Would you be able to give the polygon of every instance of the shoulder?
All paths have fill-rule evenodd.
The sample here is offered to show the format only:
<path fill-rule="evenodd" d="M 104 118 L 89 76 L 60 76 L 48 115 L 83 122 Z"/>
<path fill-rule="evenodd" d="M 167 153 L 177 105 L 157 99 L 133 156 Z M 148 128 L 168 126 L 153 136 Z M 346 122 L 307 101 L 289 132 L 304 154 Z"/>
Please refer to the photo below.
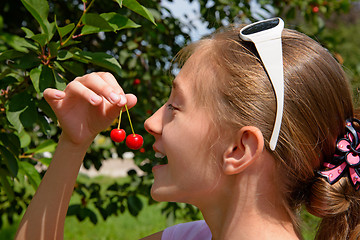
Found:
<path fill-rule="evenodd" d="M 162 234 L 162 240 L 168 240 L 185 239 L 189 240 L 196 239 L 207 240 L 211 239 L 211 234 L 210 230 L 204 220 L 199 220 L 201 221 L 196 221 L 185 223 L 175 225 L 164 230 Z"/>

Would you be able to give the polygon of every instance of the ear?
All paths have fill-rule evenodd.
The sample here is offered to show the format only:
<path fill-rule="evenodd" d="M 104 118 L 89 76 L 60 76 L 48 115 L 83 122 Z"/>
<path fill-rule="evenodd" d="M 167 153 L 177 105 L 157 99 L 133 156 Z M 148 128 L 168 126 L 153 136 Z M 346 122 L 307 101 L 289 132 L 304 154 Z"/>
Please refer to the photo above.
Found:
<path fill-rule="evenodd" d="M 263 151 L 264 147 L 264 140 L 263 136 L 261 132 L 257 127 L 251 126 L 245 126 L 239 130 L 234 140 L 225 151 L 223 157 L 223 170 L 225 174 L 230 175 L 236 174 L 241 172 L 253 163 L 260 156 Z"/>

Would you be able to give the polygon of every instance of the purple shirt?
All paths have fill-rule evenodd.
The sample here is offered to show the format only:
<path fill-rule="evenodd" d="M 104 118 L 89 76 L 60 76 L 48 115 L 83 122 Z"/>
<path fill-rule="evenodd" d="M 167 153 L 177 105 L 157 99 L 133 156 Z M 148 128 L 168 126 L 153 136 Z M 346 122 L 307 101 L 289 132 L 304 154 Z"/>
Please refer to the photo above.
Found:
<path fill-rule="evenodd" d="M 179 224 L 173 226 L 165 229 L 163 232 L 161 240 L 211 240 L 212 236 L 211 232 L 209 228 L 204 220 L 199 220 L 201 221 L 197 221 Z"/>

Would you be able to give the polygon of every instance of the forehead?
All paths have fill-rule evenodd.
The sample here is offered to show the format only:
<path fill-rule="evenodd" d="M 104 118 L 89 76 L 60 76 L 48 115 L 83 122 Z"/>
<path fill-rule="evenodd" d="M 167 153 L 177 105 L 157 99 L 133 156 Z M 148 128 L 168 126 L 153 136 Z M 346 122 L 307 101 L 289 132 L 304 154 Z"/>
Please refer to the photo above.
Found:
<path fill-rule="evenodd" d="M 173 82 L 173 87 L 176 91 L 176 89 L 181 89 L 185 87 L 189 90 L 196 96 L 200 96 L 206 92 L 206 86 L 211 85 L 212 79 L 216 76 L 212 66 L 213 65 L 208 53 L 204 48 L 199 48 L 191 54 L 189 58 L 188 58 Z"/>

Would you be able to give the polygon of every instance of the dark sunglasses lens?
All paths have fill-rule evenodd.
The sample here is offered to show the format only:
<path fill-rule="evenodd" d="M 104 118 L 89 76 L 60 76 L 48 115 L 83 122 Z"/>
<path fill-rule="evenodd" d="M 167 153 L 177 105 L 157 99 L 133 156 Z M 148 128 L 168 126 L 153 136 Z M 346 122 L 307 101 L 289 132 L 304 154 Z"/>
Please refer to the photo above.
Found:
<path fill-rule="evenodd" d="M 244 35 L 248 35 L 260 32 L 266 30 L 270 29 L 278 25 L 279 23 L 279 19 L 272 19 L 272 20 L 261 22 L 252 26 L 249 27 L 243 30 L 242 33 Z"/>

